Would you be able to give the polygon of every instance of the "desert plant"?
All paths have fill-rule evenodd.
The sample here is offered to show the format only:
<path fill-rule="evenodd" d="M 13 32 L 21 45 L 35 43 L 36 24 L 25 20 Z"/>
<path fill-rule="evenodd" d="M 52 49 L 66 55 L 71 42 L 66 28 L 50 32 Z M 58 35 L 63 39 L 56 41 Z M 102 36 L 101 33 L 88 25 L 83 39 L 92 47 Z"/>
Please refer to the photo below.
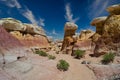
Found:
<path fill-rule="evenodd" d="M 49 60 L 50 59 L 54 59 L 52 60 L 56 59 L 56 57 L 52 55 L 48 55 Z"/>
<path fill-rule="evenodd" d="M 102 63 L 105 64 L 109 64 L 107 63 L 113 62 L 115 55 L 114 53 L 110 52 L 106 54 L 103 56 L 103 57 Z"/>
<path fill-rule="evenodd" d="M 75 57 L 75 58 L 79 59 L 83 57 L 85 55 L 85 51 L 83 50 L 76 50 L 74 55 Z"/>
<path fill-rule="evenodd" d="M 61 59 L 61 61 L 60 59 L 58 65 L 57 63 L 57 68 L 62 71 L 67 71 L 69 67 L 69 63 L 64 60 Z"/>
<path fill-rule="evenodd" d="M 40 55 L 41 56 L 47 56 L 47 53 L 43 51 L 39 50 L 38 49 L 35 53 Z"/>

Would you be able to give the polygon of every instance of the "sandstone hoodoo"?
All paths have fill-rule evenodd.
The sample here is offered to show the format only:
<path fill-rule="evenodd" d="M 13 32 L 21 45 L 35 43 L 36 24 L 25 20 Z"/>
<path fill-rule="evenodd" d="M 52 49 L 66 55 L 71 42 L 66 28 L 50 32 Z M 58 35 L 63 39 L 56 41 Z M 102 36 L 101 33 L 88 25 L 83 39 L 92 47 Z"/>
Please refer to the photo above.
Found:
<path fill-rule="evenodd" d="M 111 50 L 113 50 L 116 54 L 117 52 L 117 51 L 120 47 L 120 37 L 119 39 L 120 35 L 120 26 L 119 22 L 120 18 L 120 14 L 119 12 L 120 8 L 119 5 L 115 5 L 115 6 L 108 7 L 107 10 L 108 11 L 110 12 L 110 16 L 108 16 L 106 20 L 106 18 L 100 18 L 100 21 L 99 19 L 97 23 L 97 20 L 93 20 L 91 24 L 91 25 L 96 26 L 96 31 L 97 29 L 99 30 L 95 33 L 99 33 L 101 35 L 96 42 L 96 46 L 94 52 L 95 55 L 98 56 L 102 54 L 104 54 Z M 98 27 L 99 27 L 101 26 L 102 29 L 98 29 Z M 98 25 L 99 23 L 100 25 Z"/>
<path fill-rule="evenodd" d="M 64 29 L 65 33 L 64 34 L 64 38 L 61 50 L 66 50 L 66 52 L 67 54 L 70 49 L 70 53 L 72 53 L 72 49 L 74 44 L 76 41 L 75 37 L 74 39 L 75 31 L 77 30 L 78 26 L 76 24 L 69 22 L 68 21 L 65 25 Z"/>
<path fill-rule="evenodd" d="M 45 48 L 49 47 L 49 42 L 45 33 L 43 29 L 41 28 L 43 27 L 39 27 L 35 25 L 31 24 L 22 23 L 22 22 L 13 18 L 4 18 L 0 20 L 0 25 L 2 25 L 2 27 L 6 29 L 6 30 L 20 41 L 24 46 L 29 47 L 36 47 Z"/>

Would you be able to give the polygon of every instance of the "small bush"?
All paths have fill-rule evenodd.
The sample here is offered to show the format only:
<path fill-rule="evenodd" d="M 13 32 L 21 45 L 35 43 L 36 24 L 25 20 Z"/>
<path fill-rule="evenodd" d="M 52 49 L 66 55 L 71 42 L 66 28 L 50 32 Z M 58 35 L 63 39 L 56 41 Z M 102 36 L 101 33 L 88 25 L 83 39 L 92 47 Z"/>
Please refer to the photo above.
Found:
<path fill-rule="evenodd" d="M 47 53 L 43 51 L 38 50 L 37 49 L 36 54 L 39 54 L 41 56 L 47 56 Z"/>
<path fill-rule="evenodd" d="M 62 71 L 67 71 L 69 67 L 69 63 L 64 60 L 61 59 L 61 61 L 60 59 L 58 65 L 57 63 L 57 68 Z"/>
<path fill-rule="evenodd" d="M 83 57 L 85 53 L 85 51 L 83 50 L 76 50 L 74 56 L 75 54 L 75 58 L 79 59 Z"/>
<path fill-rule="evenodd" d="M 48 55 L 49 60 L 50 59 L 54 59 L 52 60 L 56 59 L 56 57 L 52 55 Z"/>
<path fill-rule="evenodd" d="M 111 52 L 106 54 L 103 56 L 103 58 L 102 63 L 105 64 L 107 64 L 111 62 L 112 61 L 113 62 L 115 55 L 115 54 Z"/>

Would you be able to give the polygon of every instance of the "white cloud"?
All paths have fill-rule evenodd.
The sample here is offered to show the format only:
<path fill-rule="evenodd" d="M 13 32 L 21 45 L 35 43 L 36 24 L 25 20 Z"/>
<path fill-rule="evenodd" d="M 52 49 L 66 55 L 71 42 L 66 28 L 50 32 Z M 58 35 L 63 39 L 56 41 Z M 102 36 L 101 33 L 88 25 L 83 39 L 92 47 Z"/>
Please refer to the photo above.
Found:
<path fill-rule="evenodd" d="M 56 31 L 55 30 L 54 28 L 52 32 L 53 35 L 57 35 Z"/>
<path fill-rule="evenodd" d="M 38 22 L 36 21 L 35 17 L 32 12 L 32 11 L 27 8 L 23 11 L 25 12 L 22 12 L 22 15 L 29 20 L 32 24 L 36 24 L 36 26 Z"/>
<path fill-rule="evenodd" d="M 74 19 L 73 18 L 73 14 L 71 12 L 70 3 L 67 3 L 65 6 L 66 13 L 65 18 L 67 21 L 75 23 L 77 20 L 78 22 L 79 17 L 78 17 Z"/>
<path fill-rule="evenodd" d="M 0 0 L 7 6 L 13 8 L 13 7 L 20 8 L 21 8 L 21 7 L 20 3 L 16 0 Z"/>
<path fill-rule="evenodd" d="M 44 20 L 45 21 L 44 19 L 40 18 L 39 22 L 40 26 L 45 26 Z"/>
<path fill-rule="evenodd" d="M 88 14 L 90 18 L 94 18 L 99 16 L 105 12 L 107 7 L 109 4 L 109 0 L 96 0 L 92 3 L 93 4 L 89 6 L 89 14 Z"/>
<path fill-rule="evenodd" d="M 45 26 L 44 19 L 40 18 L 41 19 L 36 19 L 33 13 L 30 9 L 26 8 L 25 10 L 21 12 L 21 11 L 20 9 L 21 14 L 33 24 L 41 26 Z"/>

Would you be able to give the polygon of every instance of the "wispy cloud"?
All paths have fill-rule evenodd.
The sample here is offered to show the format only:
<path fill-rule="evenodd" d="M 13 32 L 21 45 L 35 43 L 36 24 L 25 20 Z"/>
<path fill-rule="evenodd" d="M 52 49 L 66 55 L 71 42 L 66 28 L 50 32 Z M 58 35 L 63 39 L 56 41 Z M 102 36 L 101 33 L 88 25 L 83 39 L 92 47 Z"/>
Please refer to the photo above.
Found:
<path fill-rule="evenodd" d="M 54 28 L 52 31 L 53 36 L 54 35 L 58 35 L 57 34 L 55 30 Z"/>
<path fill-rule="evenodd" d="M 18 0 L 1 0 L 3 3 L 4 4 L 9 7 L 11 8 L 15 8 L 13 7 L 17 8 L 18 11 L 27 19 L 33 24 L 35 24 L 41 26 L 45 26 L 44 20 L 45 22 L 45 20 L 41 18 L 37 19 L 36 18 L 36 17 L 30 9 L 26 7 L 27 8 L 25 8 L 20 4 Z M 9 9 L 8 14 L 11 14 Z"/>
<path fill-rule="evenodd" d="M 27 8 L 22 12 L 22 15 L 29 20 L 32 24 L 36 24 L 36 26 L 38 22 L 36 20 L 34 15 L 33 15 L 32 11 Z"/>
<path fill-rule="evenodd" d="M 65 18 L 65 19 L 70 22 L 77 23 L 75 22 L 79 20 L 79 17 L 78 17 L 74 19 L 73 20 L 73 15 L 71 11 L 70 4 L 71 3 L 67 3 L 65 6 L 66 13 Z"/>
<path fill-rule="evenodd" d="M 20 3 L 16 0 L 0 0 L 7 6 L 13 8 L 13 7 L 20 8 L 21 8 L 21 7 Z"/>
<path fill-rule="evenodd" d="M 40 18 L 39 23 L 40 26 L 45 26 L 44 20 L 45 21 L 44 19 Z"/>
<path fill-rule="evenodd" d="M 94 18 L 99 16 L 105 12 L 107 7 L 109 4 L 109 0 L 96 0 L 92 3 L 93 4 L 89 6 L 89 14 L 88 14 L 90 18 Z"/>

